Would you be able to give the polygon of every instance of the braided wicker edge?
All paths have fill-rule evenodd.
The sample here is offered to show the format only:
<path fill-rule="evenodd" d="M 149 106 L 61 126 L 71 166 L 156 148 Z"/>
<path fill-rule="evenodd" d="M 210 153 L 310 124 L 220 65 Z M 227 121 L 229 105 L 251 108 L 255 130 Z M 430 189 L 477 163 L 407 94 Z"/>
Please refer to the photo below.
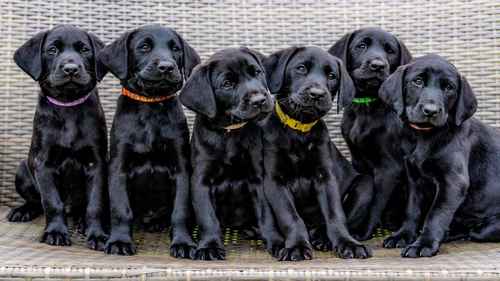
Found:
<path fill-rule="evenodd" d="M 370 280 L 374 281 L 381 280 L 500 280 L 500 271 L 450 271 L 443 270 L 437 271 L 422 271 L 408 270 L 404 271 L 390 270 L 358 270 L 354 271 L 346 270 L 338 271 L 325 268 L 321 270 L 300 270 L 292 269 L 284 270 L 240 269 L 204 269 L 200 270 L 163 268 L 162 269 L 145 266 L 141 268 L 115 268 L 69 267 L 21 267 L 1 266 L 0 271 L 0 278 L 22 278 L 27 279 L 42 278 L 46 279 L 55 278 L 64 278 L 65 280 L 92 279 L 141 280 L 245 280 L 343 280 Z"/>

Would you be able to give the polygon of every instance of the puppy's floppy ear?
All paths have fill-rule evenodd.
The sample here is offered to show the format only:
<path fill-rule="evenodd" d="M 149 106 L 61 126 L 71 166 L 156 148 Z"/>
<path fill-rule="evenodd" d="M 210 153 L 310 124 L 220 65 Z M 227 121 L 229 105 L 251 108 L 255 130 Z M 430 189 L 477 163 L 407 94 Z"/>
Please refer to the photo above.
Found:
<path fill-rule="evenodd" d="M 190 76 L 193 69 L 193 68 L 201 62 L 200 58 L 197 52 L 189 45 L 187 41 L 174 30 L 172 30 L 173 32 L 178 38 L 182 45 L 183 54 L 181 71 L 185 78 L 186 79 Z"/>
<path fill-rule="evenodd" d="M 456 101 L 454 109 L 455 112 L 454 117 L 454 121 L 456 126 L 460 126 L 464 121 L 472 117 L 475 112 L 476 112 L 477 108 L 477 100 L 473 91 L 470 85 L 464 76 L 460 76 L 460 87 L 458 99 Z"/>
<path fill-rule="evenodd" d="M 266 58 L 263 54 L 259 52 L 252 49 L 250 49 L 246 47 L 240 47 L 240 50 L 251 55 L 258 63 L 258 64 L 264 68 L 264 67 L 263 63 Z"/>
<path fill-rule="evenodd" d="M 287 67 L 288 63 L 291 59 L 301 48 L 295 47 L 290 47 L 279 51 L 272 54 L 268 57 L 263 62 L 270 91 L 274 94 L 279 92 L 281 90 Z"/>
<path fill-rule="evenodd" d="M 355 91 L 355 89 L 354 84 L 343 63 L 340 59 L 337 58 L 337 60 L 339 72 L 340 77 L 339 78 L 340 83 L 339 88 L 337 100 L 337 108 L 339 108 L 339 104 L 341 104 L 343 108 L 351 104 L 354 97 Z"/>
<path fill-rule="evenodd" d="M 382 84 L 379 90 L 379 96 L 381 100 L 392 107 L 396 111 L 399 116 L 403 116 L 404 112 L 404 82 L 406 71 L 406 66 L 400 66 L 394 73 L 390 75 L 386 81 Z"/>
<path fill-rule="evenodd" d="M 87 34 L 92 47 L 94 62 L 94 69 L 96 76 L 97 81 L 101 81 L 108 71 L 107 69 L 97 57 L 99 53 L 105 46 L 105 44 L 94 34 L 89 32 Z"/>
<path fill-rule="evenodd" d="M 192 74 L 186 82 L 180 93 L 180 100 L 183 105 L 197 113 L 204 115 L 210 118 L 214 118 L 217 114 L 215 97 L 210 80 L 210 72 L 208 64 L 198 65 L 194 70 Z"/>
<path fill-rule="evenodd" d="M 131 36 L 134 32 L 127 32 L 117 39 L 110 44 L 106 46 L 99 52 L 97 57 L 98 63 L 102 65 L 120 80 L 125 80 L 128 76 L 128 62 L 129 58 L 128 53 L 128 43 Z"/>
<path fill-rule="evenodd" d="M 403 65 L 407 64 L 412 60 L 412 56 L 410 52 L 405 45 L 400 39 L 396 38 L 399 45 L 400 53 L 400 60 L 399 65 Z"/>
<path fill-rule="evenodd" d="M 14 54 L 14 60 L 17 65 L 25 72 L 29 75 L 36 81 L 37 81 L 41 78 L 43 69 L 42 55 L 44 42 L 47 35 L 50 31 L 44 31 L 38 33 L 26 42 L 19 48 L 18 48 Z"/>
<path fill-rule="evenodd" d="M 344 63 L 347 68 L 348 63 L 348 59 L 349 45 L 355 33 L 356 32 L 350 32 L 341 37 L 338 41 L 336 41 L 332 47 L 328 50 L 329 53 L 341 59 Z"/>

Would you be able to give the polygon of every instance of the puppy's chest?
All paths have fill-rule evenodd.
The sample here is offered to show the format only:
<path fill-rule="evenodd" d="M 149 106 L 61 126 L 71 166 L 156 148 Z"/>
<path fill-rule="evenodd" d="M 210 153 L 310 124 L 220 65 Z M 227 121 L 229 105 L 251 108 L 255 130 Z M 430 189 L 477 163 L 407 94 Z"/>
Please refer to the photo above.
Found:
<path fill-rule="evenodd" d="M 90 122 L 85 122 L 77 118 L 73 119 L 69 119 L 63 120 L 51 120 L 50 129 L 45 128 L 40 130 L 42 136 L 44 146 L 55 146 L 70 151 L 76 151 L 84 147 L 91 145 L 96 145 L 95 141 L 99 138 L 98 133 L 93 127 Z"/>
<path fill-rule="evenodd" d="M 325 157 L 328 151 L 320 151 L 318 144 L 311 142 L 305 143 L 293 143 L 288 146 L 283 146 L 279 148 L 277 166 L 279 173 L 283 173 L 284 177 L 291 181 L 312 179 L 322 173 L 320 157 Z"/>
<path fill-rule="evenodd" d="M 135 126 L 131 126 L 131 130 L 129 132 L 129 138 L 135 153 L 141 154 L 158 153 L 167 153 L 171 152 L 171 148 L 173 143 L 176 138 L 181 138 L 182 134 L 177 129 L 177 125 L 164 118 L 163 119 L 147 120 L 147 118 L 141 118 L 136 121 Z"/>
<path fill-rule="evenodd" d="M 261 175 L 256 175 L 257 171 L 253 164 L 259 159 L 254 159 L 255 156 L 246 149 L 228 149 L 226 152 L 220 155 L 219 160 L 214 168 L 212 180 L 217 184 L 226 185 L 226 184 L 231 185 L 243 182 L 253 181 Z"/>
<path fill-rule="evenodd" d="M 384 129 L 384 125 L 381 121 L 378 115 L 371 116 L 361 115 L 353 115 L 348 122 L 344 122 L 343 127 L 343 132 L 345 137 L 353 144 L 357 147 L 361 149 L 364 147 L 369 147 L 371 150 L 375 141 L 377 137 L 383 133 Z"/>

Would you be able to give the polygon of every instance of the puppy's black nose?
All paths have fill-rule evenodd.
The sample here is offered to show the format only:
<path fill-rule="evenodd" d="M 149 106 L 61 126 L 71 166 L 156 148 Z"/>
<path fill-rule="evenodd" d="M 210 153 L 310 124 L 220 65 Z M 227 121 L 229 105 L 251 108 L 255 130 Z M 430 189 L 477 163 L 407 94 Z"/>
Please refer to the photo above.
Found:
<path fill-rule="evenodd" d="M 259 108 L 265 105 L 266 101 L 266 97 L 260 94 L 256 95 L 254 95 L 250 98 L 250 102 L 249 102 L 251 106 L 255 108 Z"/>
<path fill-rule="evenodd" d="M 327 92 L 325 90 L 318 88 L 311 88 L 309 91 L 309 95 L 311 98 L 312 99 L 316 100 L 320 99 L 325 96 Z"/>
<path fill-rule="evenodd" d="M 436 104 L 424 104 L 422 107 L 422 109 L 424 116 L 429 117 L 433 117 L 437 115 L 441 110 Z"/>
<path fill-rule="evenodd" d="M 380 71 L 384 70 L 387 66 L 387 64 L 383 61 L 379 59 L 373 59 L 369 64 L 369 66 L 370 70 L 375 71 Z"/>
<path fill-rule="evenodd" d="M 173 63 L 169 62 L 161 61 L 163 62 L 159 62 L 157 68 L 159 72 L 164 73 L 172 73 L 174 71 L 175 67 Z"/>
<path fill-rule="evenodd" d="M 74 76 L 78 73 L 79 69 L 78 65 L 73 63 L 66 63 L 68 64 L 64 64 L 64 66 L 62 68 L 63 72 L 67 75 L 70 76 Z"/>

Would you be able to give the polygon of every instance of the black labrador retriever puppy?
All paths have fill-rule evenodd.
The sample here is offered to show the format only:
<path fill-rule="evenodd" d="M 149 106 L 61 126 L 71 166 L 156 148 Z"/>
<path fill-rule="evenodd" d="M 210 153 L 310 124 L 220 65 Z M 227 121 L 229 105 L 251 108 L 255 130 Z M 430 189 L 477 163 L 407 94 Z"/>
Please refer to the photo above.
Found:
<path fill-rule="evenodd" d="M 19 67 L 39 83 L 41 89 L 34 118 L 32 140 L 28 158 L 20 163 L 15 180 L 16 190 L 26 202 L 22 206 L 12 209 L 8 216 L 8 221 L 19 222 L 30 221 L 44 212 L 46 219 L 46 225 L 41 241 L 51 245 L 66 246 L 71 245 L 66 219 L 69 215 L 78 223 L 79 230 L 86 234 L 88 247 L 95 250 L 102 250 L 107 237 L 103 228 L 103 221 L 106 217 L 105 192 L 106 174 L 107 136 L 105 118 L 97 93 L 96 84 L 104 75 L 104 71 L 96 61 L 96 54 L 104 45 L 96 36 L 70 25 L 60 25 L 50 30 L 39 33 L 30 39 L 15 52 L 14 59 Z"/>
<path fill-rule="evenodd" d="M 274 111 L 264 125 L 264 191 L 274 213 L 281 232 L 285 238 L 285 244 L 279 255 L 279 260 L 297 260 L 312 259 L 312 254 L 308 231 L 314 229 L 311 241 L 316 248 L 322 250 L 334 250 L 341 258 L 368 258 L 372 252 L 349 235 L 346 223 L 346 219 L 342 205 L 342 197 L 346 190 L 353 188 L 371 189 L 371 178 L 357 174 L 349 163 L 339 152 L 331 140 L 325 123 L 321 118 L 332 108 L 334 96 L 338 93 L 342 103 L 347 104 L 354 94 L 354 86 L 342 63 L 339 59 L 316 47 L 292 47 L 274 53 L 265 60 L 266 71 L 271 92 L 276 95 L 277 100 Z"/>
<path fill-rule="evenodd" d="M 393 190 L 404 183 L 404 175 L 403 154 L 400 148 L 401 122 L 395 113 L 385 104 L 378 99 L 378 91 L 381 84 L 398 66 L 408 63 L 411 59 L 411 55 L 403 43 L 390 33 L 377 28 L 364 28 L 345 35 L 330 48 L 329 52 L 342 59 L 356 87 L 355 97 L 349 105 L 345 108 L 342 121 L 342 134 L 351 152 L 353 165 L 357 171 L 363 174 L 371 175 L 374 179 L 374 190 L 352 191 L 349 194 L 353 200 L 372 200 L 370 207 L 366 209 L 365 219 L 353 221 L 349 226 L 350 230 L 357 239 L 364 240 L 369 239 L 383 216 L 387 218 L 382 222 L 388 227 L 394 228 L 394 225 L 399 225 L 402 219 L 399 211 L 403 207 L 401 198 L 405 190 L 399 190 L 393 194 Z M 346 209 L 352 208 L 346 204 Z"/>
<path fill-rule="evenodd" d="M 405 161 L 408 177 L 409 195 L 405 221 L 401 229 L 385 240 L 384 247 L 405 247 L 402 251 L 402 257 L 428 257 L 436 254 L 442 242 L 465 237 L 475 241 L 500 242 L 500 132 L 472 117 L 477 107 L 477 101 L 470 85 L 454 66 L 443 58 L 436 55 L 427 55 L 399 68 L 381 87 L 380 97 L 394 108 L 398 115 L 404 120 L 405 128 L 411 135 L 409 148 Z"/>
<path fill-rule="evenodd" d="M 120 81 L 123 88 L 117 103 L 117 107 L 111 131 L 109 172 L 109 189 L 111 213 L 111 233 L 105 249 L 106 253 L 128 255 L 135 254 L 135 247 L 132 240 L 132 224 L 136 225 L 149 231 L 159 231 L 171 225 L 172 242 L 170 252 L 173 257 L 188 258 L 194 256 L 195 244 L 191 238 L 188 222 L 191 211 L 189 201 L 189 135 L 187 122 L 181 105 L 176 98 L 176 92 L 180 90 L 184 80 L 200 60 L 198 55 L 181 36 L 171 29 L 156 25 L 149 25 L 127 32 L 99 53 L 99 59 Z"/>
<path fill-rule="evenodd" d="M 273 101 L 268 88 L 260 54 L 244 47 L 226 49 L 216 53 L 205 63 L 197 67 L 181 92 L 180 97 L 182 103 L 197 113 L 194 125 L 191 148 L 192 154 L 193 175 L 191 179 L 192 197 L 197 222 L 201 229 L 201 234 L 195 258 L 202 260 L 220 260 L 226 258 L 223 245 L 221 227 L 231 227 L 251 233 L 254 229 L 258 229 L 269 251 L 275 254 L 282 245 L 283 239 L 275 227 L 273 215 L 263 193 L 262 131 L 257 122 L 268 115 L 273 110 Z"/>

